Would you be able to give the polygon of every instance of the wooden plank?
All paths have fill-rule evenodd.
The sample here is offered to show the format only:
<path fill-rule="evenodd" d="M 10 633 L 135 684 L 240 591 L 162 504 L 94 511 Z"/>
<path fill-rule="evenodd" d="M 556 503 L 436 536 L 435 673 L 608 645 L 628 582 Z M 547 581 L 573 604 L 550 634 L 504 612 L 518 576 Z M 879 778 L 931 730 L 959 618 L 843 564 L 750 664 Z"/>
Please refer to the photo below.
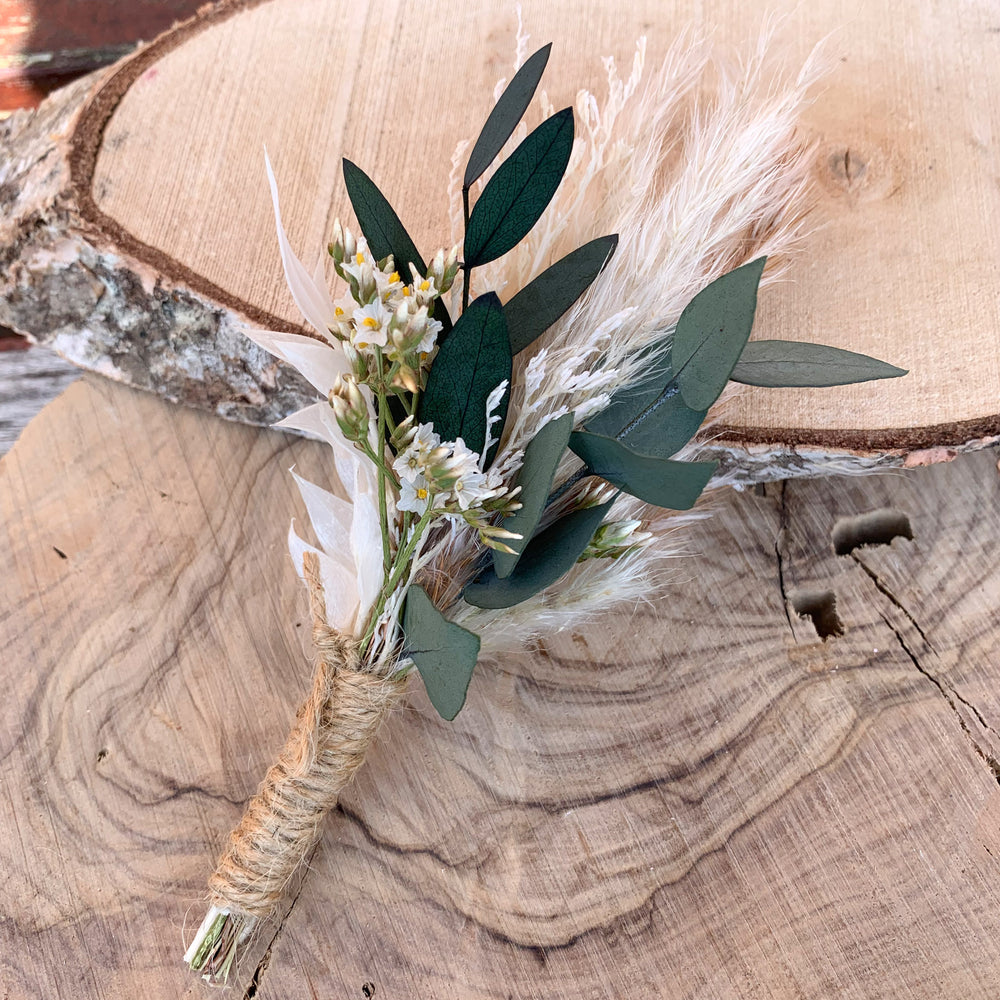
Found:
<path fill-rule="evenodd" d="M 11 338 L 2 338 L 0 342 L 0 455 L 5 454 L 15 442 L 23 428 L 45 405 L 55 398 L 80 375 L 80 369 L 66 362 L 50 351 L 42 347 L 5 349 L 5 345 L 13 342 Z"/>
<path fill-rule="evenodd" d="M 1000 793 L 994 773 L 1000 710 L 994 614 L 1000 591 L 1000 509 L 995 450 L 910 474 L 797 483 L 717 496 L 686 542 L 696 558 L 677 561 L 677 584 L 659 601 L 550 639 L 539 651 L 480 666 L 465 710 L 452 726 L 438 720 L 415 683 L 409 707 L 398 714 L 330 822 L 301 894 L 262 963 L 241 969 L 237 993 L 277 1000 L 338 996 L 463 998 L 669 996 L 685 1000 L 816 997 L 993 998 L 999 977 Z M 201 995 L 203 987 L 180 967 L 181 939 L 199 919 L 203 881 L 222 840 L 280 741 L 309 678 L 305 599 L 284 551 L 288 516 L 298 510 L 288 466 L 322 482 L 330 462 L 322 445 L 223 422 L 87 376 L 43 411 L 0 466 L 0 640 L 5 697 L 0 705 L 0 939 L 4 987 L 14 996 L 134 998 Z M 907 515 L 912 536 L 837 557 L 830 539 L 838 520 L 887 507 Z M 806 590 L 833 591 L 844 635 L 823 641 L 793 607 Z"/>
<path fill-rule="evenodd" d="M 806 115 L 806 127 L 817 142 L 818 232 L 786 283 L 764 297 L 757 336 L 819 340 L 881 356 L 913 369 L 906 380 L 815 392 L 748 392 L 725 419 L 748 442 L 782 440 L 860 448 L 905 446 L 908 429 L 963 424 L 971 437 L 999 431 L 1000 364 L 980 332 L 1000 328 L 1000 300 L 996 264 L 1000 237 L 988 221 L 1000 211 L 997 146 L 990 138 L 1000 122 L 1000 44 L 988 8 L 973 0 L 934 11 L 917 2 L 843 0 L 809 5 L 787 0 L 774 11 L 787 19 L 781 51 L 784 65 L 798 68 L 818 41 L 834 30 L 837 64 Z M 459 139 L 473 137 L 489 106 L 496 78 L 508 72 L 514 46 L 514 14 L 468 7 L 458 23 L 450 5 L 420 6 L 421 32 L 407 31 L 418 12 L 413 4 L 331 6 L 321 0 L 236 4 L 234 17 L 214 17 L 141 65 L 108 119 L 91 181 L 96 207 L 125 230 L 243 303 L 297 324 L 273 249 L 273 221 L 260 167 L 260 150 L 267 144 L 283 182 L 288 230 L 306 257 L 324 247 L 334 215 L 350 215 L 339 171 L 342 154 L 364 164 L 404 215 L 419 245 L 432 248 L 450 240 L 445 197 L 452 150 Z M 593 2 L 581 18 L 578 4 L 548 1 L 523 4 L 525 23 L 536 43 L 555 42 L 545 86 L 555 106 L 568 105 L 581 85 L 604 92 L 601 56 L 611 54 L 627 67 L 638 36 L 648 35 L 648 73 L 653 74 L 669 44 L 684 27 L 711 30 L 720 43 L 746 46 L 760 28 L 756 7 L 646 1 L 627 5 Z M 469 42 L 446 58 L 428 41 L 457 31 Z M 461 102 L 442 100 L 457 76 L 463 81 Z M 239 222 L 233 220 L 234 192 L 242 197 Z M 384 123 L 405 121 L 415 127 L 386 129 Z M 388 79 L 394 86 L 374 89 L 369 81 Z M 122 78 L 107 85 L 122 93 Z"/>
<path fill-rule="evenodd" d="M 403 0 L 384 6 L 248 0 L 223 5 L 136 55 L 95 88 L 81 115 L 77 91 L 8 136 L 11 168 L 4 192 L 19 192 L 0 232 L 15 266 L 0 281 L 0 321 L 28 332 L 86 366 L 231 418 L 266 423 L 306 402 L 301 386 L 242 339 L 248 324 L 295 329 L 300 321 L 284 288 L 259 154 L 266 143 L 278 168 L 292 242 L 305 258 L 325 244 L 334 214 L 347 212 L 338 170 L 342 153 L 351 154 L 376 176 L 423 246 L 449 239 L 444 196 L 451 148 L 481 123 L 495 79 L 509 72 L 515 33 L 514 13 L 467 7 L 457 23 L 442 5 L 419 10 Z M 996 267 L 998 235 L 987 221 L 1000 211 L 995 132 L 1000 89 L 990 11 L 974 0 L 950 9 L 842 0 L 806 5 L 783 1 L 779 64 L 797 67 L 817 40 L 832 32 L 833 70 L 804 118 L 806 135 L 816 140 L 817 229 L 783 282 L 762 295 L 757 336 L 826 341 L 888 358 L 913 369 L 905 380 L 816 392 L 749 390 L 725 410 L 706 440 L 746 480 L 920 462 L 994 442 L 1000 437 L 1000 368 L 983 332 L 1000 327 Z M 682 26 L 710 29 L 720 43 L 743 46 L 760 30 L 755 9 L 736 4 L 644 3 L 626 8 L 595 1 L 585 17 L 562 1 L 523 7 L 534 42 L 556 42 L 546 84 L 554 102 L 570 101 L 578 84 L 604 91 L 599 56 L 611 52 L 626 67 L 640 32 L 648 33 L 647 76 Z M 456 31 L 463 36 L 463 102 L 444 100 L 456 64 L 429 41 Z M 384 95 L 366 81 L 393 74 L 401 81 Z M 384 129 L 383 120 L 415 123 L 413 107 L 425 109 L 416 127 Z M 57 287 L 60 309 L 47 308 Z"/>

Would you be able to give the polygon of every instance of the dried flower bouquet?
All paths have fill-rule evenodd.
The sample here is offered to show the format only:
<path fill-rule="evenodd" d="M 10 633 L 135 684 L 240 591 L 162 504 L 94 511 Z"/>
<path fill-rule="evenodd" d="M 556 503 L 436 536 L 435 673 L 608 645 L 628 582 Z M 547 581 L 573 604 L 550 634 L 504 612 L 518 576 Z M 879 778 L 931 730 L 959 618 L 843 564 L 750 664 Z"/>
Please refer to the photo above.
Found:
<path fill-rule="evenodd" d="M 319 661 L 312 690 L 286 745 L 252 801 L 210 881 L 211 908 L 184 958 L 207 978 L 226 979 L 240 945 L 275 908 L 290 878 L 318 839 L 322 819 L 364 759 L 366 748 L 416 669 L 436 710 L 448 720 L 460 711 L 477 660 L 657 590 L 670 552 L 663 535 L 695 502 L 716 473 L 715 463 L 691 460 L 692 438 L 730 381 L 767 386 L 825 386 L 905 374 L 882 361 L 820 345 L 749 339 L 766 259 L 786 252 L 802 234 L 809 157 L 795 130 L 811 71 L 790 86 L 775 86 L 764 72 L 763 49 L 736 73 L 718 67 L 714 98 L 697 97 L 713 65 L 705 45 L 678 44 L 641 95 L 645 45 L 640 40 L 631 76 L 623 81 L 608 59 L 609 96 L 603 107 L 584 91 L 573 108 L 554 111 L 542 96 L 543 122 L 529 132 L 522 121 L 547 64 L 548 45 L 525 60 L 522 37 L 516 74 L 503 91 L 467 159 L 461 145 L 453 162 L 453 216 L 463 240 L 425 262 L 382 193 L 360 168 L 344 160 L 344 178 L 361 234 L 336 224 L 329 252 L 348 292 L 335 303 L 319 270 L 313 278 L 294 255 L 281 223 L 275 178 L 267 163 L 284 271 L 293 297 L 319 338 L 260 332 L 256 343 L 301 371 L 324 399 L 279 423 L 328 442 L 344 499 L 296 476 L 319 546 L 288 535 L 293 562 L 308 587 Z"/>

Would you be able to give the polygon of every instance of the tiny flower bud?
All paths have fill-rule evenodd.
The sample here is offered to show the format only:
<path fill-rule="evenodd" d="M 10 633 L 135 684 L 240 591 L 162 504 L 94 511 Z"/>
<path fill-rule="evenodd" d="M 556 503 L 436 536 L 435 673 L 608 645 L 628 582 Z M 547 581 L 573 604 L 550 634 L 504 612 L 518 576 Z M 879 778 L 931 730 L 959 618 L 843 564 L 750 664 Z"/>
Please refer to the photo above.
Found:
<path fill-rule="evenodd" d="M 361 382 L 366 382 L 369 373 L 367 357 L 363 355 L 348 342 L 343 342 L 342 348 L 347 359 L 357 380 Z"/>
<path fill-rule="evenodd" d="M 454 282 L 459 270 L 459 247 L 456 243 L 449 252 L 444 262 L 443 266 L 441 279 L 437 282 L 440 294 L 444 294 L 450 290 Z"/>
<path fill-rule="evenodd" d="M 329 394 L 329 402 L 334 412 L 338 424 L 346 439 L 352 441 L 362 441 L 367 435 L 369 418 L 367 405 L 354 378 L 350 376 L 338 376 Z"/>

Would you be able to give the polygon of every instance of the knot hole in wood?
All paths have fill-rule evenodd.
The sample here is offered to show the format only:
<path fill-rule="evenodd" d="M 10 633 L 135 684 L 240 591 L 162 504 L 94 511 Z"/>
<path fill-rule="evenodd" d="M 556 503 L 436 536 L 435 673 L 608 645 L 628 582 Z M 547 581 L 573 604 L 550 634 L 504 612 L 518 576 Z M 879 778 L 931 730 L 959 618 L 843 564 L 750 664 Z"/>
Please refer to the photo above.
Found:
<path fill-rule="evenodd" d="M 840 518 L 835 522 L 831 536 L 836 555 L 848 555 L 858 548 L 865 546 L 888 545 L 898 536 L 912 541 L 913 534 L 909 518 L 905 512 L 891 508 L 880 508 L 856 516 Z"/>
<path fill-rule="evenodd" d="M 788 598 L 795 612 L 802 618 L 808 617 L 812 622 L 819 637 L 824 641 L 831 637 L 844 635 L 844 628 L 836 609 L 836 596 L 832 590 L 819 590 L 802 588 L 790 590 Z"/>

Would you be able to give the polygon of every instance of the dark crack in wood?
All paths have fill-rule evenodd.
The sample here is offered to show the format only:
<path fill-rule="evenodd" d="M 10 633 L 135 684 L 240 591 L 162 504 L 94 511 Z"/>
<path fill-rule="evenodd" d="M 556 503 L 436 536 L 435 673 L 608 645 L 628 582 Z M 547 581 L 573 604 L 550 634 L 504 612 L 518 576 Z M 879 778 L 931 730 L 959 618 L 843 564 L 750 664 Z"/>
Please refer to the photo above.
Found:
<path fill-rule="evenodd" d="M 787 489 L 787 480 L 782 480 L 780 486 L 778 510 L 779 516 L 779 529 L 774 544 L 774 549 L 776 558 L 779 589 L 782 597 L 782 605 L 789 630 L 795 635 L 789 610 L 789 596 L 786 589 L 784 574 L 784 555 L 783 548 L 787 538 L 788 516 L 786 497 Z"/>
<path fill-rule="evenodd" d="M 956 691 L 921 664 L 918 657 L 906 642 L 902 633 L 883 612 L 879 612 L 880 616 L 895 636 L 900 647 L 913 664 L 917 671 L 935 686 L 954 714 L 962 731 L 965 735 L 977 756 L 987 765 L 994 779 L 1000 786 L 1000 761 L 981 747 L 969 726 L 959 711 L 956 700 L 974 712 L 978 720 L 983 723 L 982 714 Z"/>

